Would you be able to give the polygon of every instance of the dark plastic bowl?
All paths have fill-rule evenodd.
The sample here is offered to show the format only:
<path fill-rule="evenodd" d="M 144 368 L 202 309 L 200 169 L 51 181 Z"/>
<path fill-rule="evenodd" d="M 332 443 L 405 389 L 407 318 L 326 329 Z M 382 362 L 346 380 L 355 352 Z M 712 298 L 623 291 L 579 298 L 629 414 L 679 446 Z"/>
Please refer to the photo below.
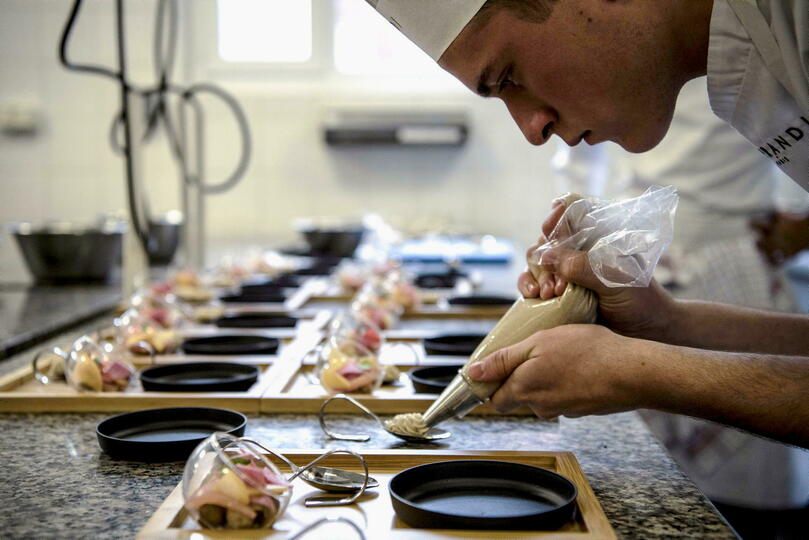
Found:
<path fill-rule="evenodd" d="M 313 255 L 331 255 L 341 257 L 351 257 L 360 243 L 365 233 L 365 228 L 306 228 L 301 231 Z"/>
<path fill-rule="evenodd" d="M 215 322 L 216 326 L 222 328 L 291 328 L 296 326 L 298 318 L 293 317 L 261 313 L 245 313 L 243 314 L 229 315 L 222 317 Z"/>
<path fill-rule="evenodd" d="M 203 337 L 186 339 L 182 344 L 183 351 L 187 354 L 214 355 L 271 355 L 276 353 L 280 343 L 278 339 L 269 337 L 250 335 L 226 335 L 222 336 Z"/>
<path fill-rule="evenodd" d="M 435 355 L 470 356 L 486 336 L 486 334 L 453 334 L 449 335 L 444 335 L 422 340 L 426 355 Z"/>
<path fill-rule="evenodd" d="M 140 379 L 144 390 L 149 391 L 182 392 L 235 392 L 246 391 L 258 381 L 259 369 L 255 366 L 230 362 L 188 362 L 182 363 L 153 366 L 145 369 L 140 373 Z"/>
<path fill-rule="evenodd" d="M 454 364 L 452 365 L 423 367 L 411 370 L 408 375 L 413 385 L 414 389 L 417 393 L 440 394 L 449 384 L 455 377 L 463 364 Z"/>
<path fill-rule="evenodd" d="M 393 507 L 398 517 L 411 527 L 436 529 L 505 530 L 554 530 L 575 518 L 577 489 L 570 480 L 554 472 L 537 467 L 512 462 L 479 460 L 460 460 L 431 463 L 410 468 L 395 475 L 389 483 L 389 490 Z"/>
<path fill-rule="evenodd" d="M 198 407 L 178 407 L 170 408 L 150 409 L 120 414 L 106 419 L 97 425 L 96 432 L 101 450 L 113 458 L 141 462 L 165 462 L 185 460 L 198 445 L 214 432 L 221 431 L 237 436 L 244 435 L 247 418 L 241 413 L 226 409 Z"/>
<path fill-rule="evenodd" d="M 510 306 L 515 302 L 516 298 L 496 295 L 467 295 L 451 297 L 447 300 L 450 305 L 455 306 L 504 306 L 502 307 Z"/>

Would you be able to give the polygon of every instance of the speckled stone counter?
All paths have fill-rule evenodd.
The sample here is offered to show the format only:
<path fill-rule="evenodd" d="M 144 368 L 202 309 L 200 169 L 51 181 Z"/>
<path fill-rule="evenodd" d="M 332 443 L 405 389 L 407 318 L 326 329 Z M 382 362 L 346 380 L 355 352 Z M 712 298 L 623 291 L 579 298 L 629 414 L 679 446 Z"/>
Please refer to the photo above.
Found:
<path fill-rule="evenodd" d="M 120 285 L 95 284 L 58 286 L 47 286 L 12 284 L 0 284 L 0 360 L 49 336 L 73 327 L 79 322 L 95 317 L 102 313 L 111 311 L 120 299 Z"/>
<path fill-rule="evenodd" d="M 100 452 L 94 426 L 110 414 L 1 414 L 0 419 L 0 450 L 3 466 L 0 483 L 0 538 L 118 538 L 134 536 L 180 480 L 183 463 L 145 464 L 115 461 Z M 498 450 L 571 450 L 579 460 L 614 529 L 623 538 L 734 538 L 732 532 L 697 488 L 682 473 L 650 433 L 636 413 L 625 413 L 612 416 L 566 419 L 554 424 L 520 417 L 481 418 L 470 417 L 463 421 L 448 422 L 445 427 L 454 433 L 444 444 L 422 448 Z M 250 416 L 246 433 L 278 448 L 331 448 L 348 446 L 355 449 L 402 448 L 406 444 L 378 428 L 363 417 L 348 415 L 334 416 L 335 428 L 346 430 L 367 430 L 374 435 L 368 444 L 333 442 L 322 435 L 315 415 L 264 415 Z M 30 351 L 0 363 L 1 374 L 30 361 Z M 71 334 L 94 328 L 98 322 L 90 322 Z M 67 341 L 64 337 L 44 343 L 42 347 Z"/>

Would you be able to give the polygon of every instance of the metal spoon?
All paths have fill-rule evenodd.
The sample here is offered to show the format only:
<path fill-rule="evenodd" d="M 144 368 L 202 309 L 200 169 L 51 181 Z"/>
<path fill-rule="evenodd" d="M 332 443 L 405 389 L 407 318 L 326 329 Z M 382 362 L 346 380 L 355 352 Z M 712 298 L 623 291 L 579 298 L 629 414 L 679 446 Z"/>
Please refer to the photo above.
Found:
<path fill-rule="evenodd" d="M 360 455 L 350 450 L 344 449 L 329 450 L 303 467 L 299 467 L 284 456 L 268 448 L 261 443 L 253 439 L 243 437 L 241 440 L 255 445 L 264 451 L 278 458 L 289 466 L 292 473 L 287 479 L 291 483 L 297 476 L 308 484 L 325 491 L 340 493 L 352 493 L 352 495 L 338 498 L 327 496 L 311 496 L 305 499 L 304 506 L 311 507 L 348 505 L 356 501 L 367 489 L 378 487 L 379 484 L 377 480 L 369 476 L 368 468 L 364 458 Z M 357 458 L 363 466 L 364 474 L 335 468 L 314 466 L 319 462 L 332 455 L 339 453 L 349 454 Z"/>
<path fill-rule="evenodd" d="M 333 401 L 339 399 L 347 401 L 352 404 L 371 417 L 388 433 L 406 441 L 419 443 L 432 442 L 448 438 L 452 435 L 450 432 L 432 426 L 424 436 L 411 435 L 399 433 L 390 430 L 378 416 L 362 404 L 351 397 L 344 394 L 337 394 L 329 398 L 322 404 L 318 414 L 320 425 L 324 433 L 331 438 L 339 440 L 362 442 L 366 442 L 371 439 L 369 435 L 342 434 L 329 430 L 326 424 L 324 415 L 326 406 Z"/>

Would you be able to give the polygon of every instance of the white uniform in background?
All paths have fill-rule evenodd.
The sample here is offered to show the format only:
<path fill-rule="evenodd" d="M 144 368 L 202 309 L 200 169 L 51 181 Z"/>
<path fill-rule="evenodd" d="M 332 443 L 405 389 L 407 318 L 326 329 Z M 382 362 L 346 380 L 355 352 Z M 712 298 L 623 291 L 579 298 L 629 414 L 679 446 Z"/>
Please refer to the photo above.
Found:
<path fill-rule="evenodd" d="M 789 309 L 792 305 L 784 287 L 774 296 L 771 289 L 778 279 L 758 252 L 749 222 L 753 216 L 776 208 L 793 211 L 809 209 L 809 195 L 756 152 L 750 152 L 748 143 L 710 111 L 704 78 L 689 82 L 681 92 L 671 129 L 659 147 L 645 154 L 629 154 L 614 144 L 568 147 L 561 141 L 553 161 L 562 191 L 573 191 L 604 198 L 637 196 L 651 185 L 674 185 L 680 194 L 672 244 L 664 258 L 659 278 L 673 287 L 675 296 L 702 299 L 765 309 Z M 730 504 L 761 508 L 786 508 L 802 506 L 809 502 L 809 452 L 772 442 L 706 421 L 654 412 L 651 420 L 653 429 L 687 473 L 709 497 Z"/>
<path fill-rule="evenodd" d="M 716 114 L 735 128 L 794 180 L 809 191 L 809 0 L 714 0 L 711 22 L 707 72 L 711 106 Z"/>

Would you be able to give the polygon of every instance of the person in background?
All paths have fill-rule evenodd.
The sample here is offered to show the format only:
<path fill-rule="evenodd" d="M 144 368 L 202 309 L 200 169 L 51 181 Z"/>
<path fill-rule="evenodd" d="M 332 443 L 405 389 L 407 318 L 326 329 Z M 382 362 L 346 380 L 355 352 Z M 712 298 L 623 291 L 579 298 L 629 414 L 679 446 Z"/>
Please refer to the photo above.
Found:
<path fill-rule="evenodd" d="M 809 196 L 762 156 L 746 152 L 746 142 L 733 129 L 710 113 L 704 79 L 697 79 L 686 84 L 680 94 L 668 134 L 656 148 L 644 154 L 631 154 L 614 145 L 568 147 L 560 143 L 552 160 L 559 191 L 606 199 L 636 197 L 653 185 L 674 185 L 680 197 L 672 243 L 660 262 L 655 276 L 675 297 L 714 301 L 767 310 L 792 311 L 797 307 L 775 266 L 809 245 L 809 226 L 800 223 L 809 208 Z M 706 495 L 714 502 L 743 538 L 798 538 L 809 518 L 809 452 L 695 418 L 645 410 L 643 416 L 656 436 Z M 759 241 L 750 225 L 755 220 Z"/>

